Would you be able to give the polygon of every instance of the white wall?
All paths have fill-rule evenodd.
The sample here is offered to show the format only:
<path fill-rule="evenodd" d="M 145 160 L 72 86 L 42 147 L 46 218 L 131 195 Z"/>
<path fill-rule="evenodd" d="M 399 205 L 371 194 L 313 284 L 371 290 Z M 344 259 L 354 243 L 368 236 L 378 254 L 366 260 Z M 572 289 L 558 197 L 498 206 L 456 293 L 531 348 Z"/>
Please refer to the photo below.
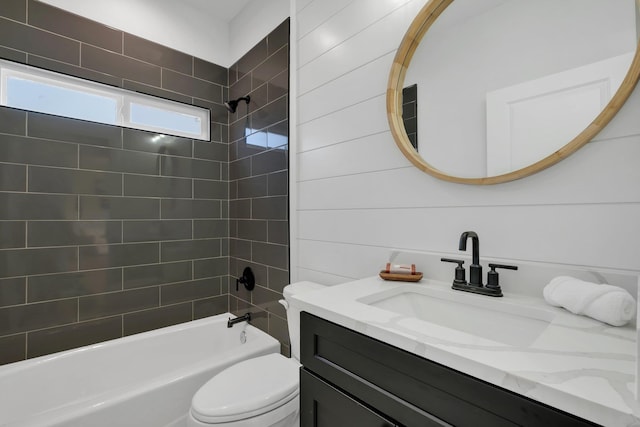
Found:
<path fill-rule="evenodd" d="M 289 0 L 254 0 L 247 5 L 230 24 L 216 17 L 210 10 L 200 9 L 190 4 L 177 0 L 41 0 L 41 1 L 138 36 L 225 67 L 229 67 L 289 16 Z"/>
<path fill-rule="evenodd" d="M 416 169 L 402 155 L 392 139 L 386 117 L 385 94 L 389 69 L 406 28 L 426 0 L 357 0 L 349 2 L 337 0 L 298 0 L 296 22 L 298 35 L 297 138 L 291 142 L 297 165 L 295 198 L 297 209 L 293 226 L 292 279 L 335 283 L 375 275 L 392 248 L 440 252 L 456 255 L 460 232 L 474 229 L 480 236 L 481 256 L 517 262 L 517 260 L 634 270 L 640 270 L 638 239 L 640 235 L 640 119 L 640 90 L 636 90 L 613 121 L 595 140 L 564 161 L 536 175 L 513 182 L 491 186 L 468 186 L 440 181 Z"/>
<path fill-rule="evenodd" d="M 230 22 L 229 31 L 229 45 L 230 65 L 234 63 L 259 42 L 263 38 L 287 18 L 290 14 L 290 0 L 253 0 Z"/>

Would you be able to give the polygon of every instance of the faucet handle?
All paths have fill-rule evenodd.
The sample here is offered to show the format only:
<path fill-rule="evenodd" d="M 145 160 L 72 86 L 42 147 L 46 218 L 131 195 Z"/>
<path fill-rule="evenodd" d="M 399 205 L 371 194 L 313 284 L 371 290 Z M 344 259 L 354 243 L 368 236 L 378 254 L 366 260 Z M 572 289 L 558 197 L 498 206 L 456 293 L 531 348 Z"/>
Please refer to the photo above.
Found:
<path fill-rule="evenodd" d="M 501 264 L 497 264 L 489 263 L 488 265 L 491 270 L 487 274 L 487 283 L 486 287 L 490 289 L 494 289 L 498 290 L 500 289 L 499 280 L 499 275 L 497 271 L 496 273 L 496 268 L 504 269 L 517 270 L 518 268 L 517 266 Z"/>
<path fill-rule="evenodd" d="M 465 270 L 463 266 L 465 261 L 463 260 L 447 258 L 441 258 L 441 262 L 446 262 L 457 263 L 458 265 L 455 270 L 455 277 L 453 283 L 455 285 L 466 285 L 467 283 L 465 275 Z"/>

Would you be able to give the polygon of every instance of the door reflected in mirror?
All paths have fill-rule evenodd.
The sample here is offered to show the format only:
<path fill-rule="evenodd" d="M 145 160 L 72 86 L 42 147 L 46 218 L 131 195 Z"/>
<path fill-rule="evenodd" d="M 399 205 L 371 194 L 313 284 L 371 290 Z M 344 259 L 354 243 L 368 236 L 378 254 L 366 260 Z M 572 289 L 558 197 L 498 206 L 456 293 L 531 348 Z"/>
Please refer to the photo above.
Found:
<path fill-rule="evenodd" d="M 437 3 L 446 7 L 442 14 L 432 13 L 427 20 L 436 15 L 413 54 L 409 53 L 403 64 L 407 68 L 402 87 L 417 85 L 418 110 L 416 131 L 420 136 L 419 154 L 425 164 L 442 174 L 464 179 L 480 179 L 512 174 L 554 155 L 578 136 L 605 110 L 627 76 L 634 61 L 637 47 L 636 0 L 466 0 L 432 1 L 425 8 Z"/>

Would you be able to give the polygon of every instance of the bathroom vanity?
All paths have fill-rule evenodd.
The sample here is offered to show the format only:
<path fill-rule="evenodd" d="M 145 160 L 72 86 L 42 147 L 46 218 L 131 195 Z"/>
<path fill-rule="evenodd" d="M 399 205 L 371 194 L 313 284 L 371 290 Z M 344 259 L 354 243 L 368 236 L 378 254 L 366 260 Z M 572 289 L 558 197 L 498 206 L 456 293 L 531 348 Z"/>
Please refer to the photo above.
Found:
<path fill-rule="evenodd" d="M 450 283 L 428 280 L 415 284 L 384 281 L 376 276 L 295 297 L 295 304 L 305 312 L 301 314 L 301 426 L 492 426 L 640 426 L 638 405 L 635 398 L 636 336 L 635 326 L 617 328 L 546 305 L 540 298 L 505 293 L 503 299 L 452 291 Z"/>

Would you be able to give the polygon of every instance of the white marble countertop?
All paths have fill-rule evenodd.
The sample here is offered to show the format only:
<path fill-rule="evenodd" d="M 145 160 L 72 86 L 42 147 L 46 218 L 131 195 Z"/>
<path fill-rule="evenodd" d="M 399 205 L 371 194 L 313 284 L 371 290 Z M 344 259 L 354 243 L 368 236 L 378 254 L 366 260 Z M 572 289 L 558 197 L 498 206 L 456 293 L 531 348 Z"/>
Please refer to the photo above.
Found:
<path fill-rule="evenodd" d="M 503 298 L 495 298 L 451 290 L 450 284 L 424 279 L 417 283 L 393 282 L 373 277 L 292 296 L 295 307 L 397 347 L 578 416 L 608 427 L 640 426 L 640 406 L 635 398 L 636 362 L 636 332 L 634 326 L 612 327 L 589 318 L 574 315 L 565 310 L 547 305 L 542 299 L 505 293 Z M 425 317 L 418 311 L 413 314 L 397 309 L 368 304 L 407 291 L 425 294 L 436 301 L 442 312 L 423 307 Z M 462 319 L 471 324 L 483 318 L 483 309 L 489 318 L 496 313 L 495 306 L 504 311 L 505 323 L 492 325 L 492 331 L 479 334 L 457 328 L 455 319 Z M 518 316 L 534 320 L 529 323 L 518 324 Z"/>

